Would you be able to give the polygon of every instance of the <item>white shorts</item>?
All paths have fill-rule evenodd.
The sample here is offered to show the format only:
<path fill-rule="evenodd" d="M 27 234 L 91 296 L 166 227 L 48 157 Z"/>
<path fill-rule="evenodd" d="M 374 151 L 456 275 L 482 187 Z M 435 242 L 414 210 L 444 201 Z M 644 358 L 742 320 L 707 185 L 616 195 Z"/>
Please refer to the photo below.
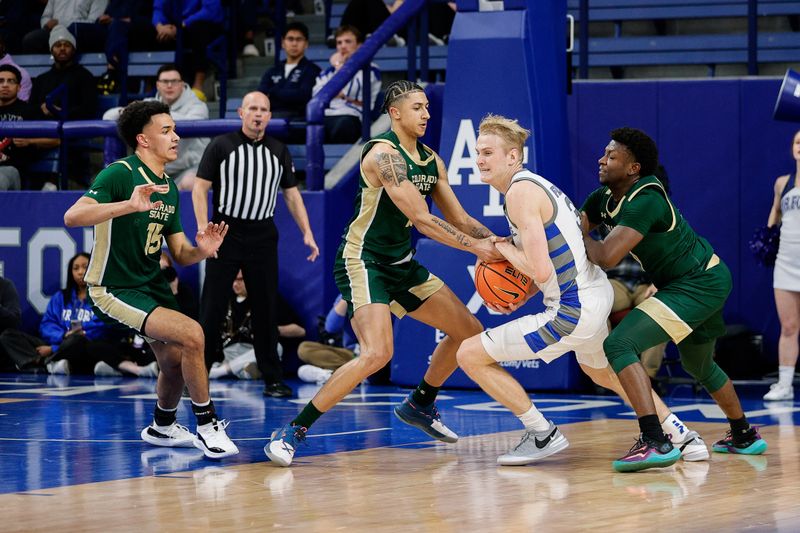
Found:
<path fill-rule="evenodd" d="M 541 313 L 533 315 L 527 315 L 495 328 L 484 331 L 480 336 L 484 348 L 490 356 L 498 362 L 520 360 L 540 359 L 548 363 L 570 351 L 574 351 L 579 363 L 598 369 L 605 368 L 608 364 L 603 348 L 603 343 L 608 335 L 607 319 L 613 304 L 613 289 L 608 281 L 599 285 L 578 291 L 580 310 L 573 309 L 579 316 L 573 329 L 569 321 L 564 321 L 564 310 L 548 309 Z M 571 327 L 571 331 L 567 332 L 564 325 Z"/>

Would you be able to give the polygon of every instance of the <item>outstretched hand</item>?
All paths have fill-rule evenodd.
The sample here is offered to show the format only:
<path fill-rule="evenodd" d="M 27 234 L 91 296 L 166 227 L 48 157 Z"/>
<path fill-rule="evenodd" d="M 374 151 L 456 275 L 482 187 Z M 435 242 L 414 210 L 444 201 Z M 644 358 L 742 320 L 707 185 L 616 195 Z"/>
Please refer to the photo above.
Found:
<path fill-rule="evenodd" d="M 217 257 L 217 252 L 223 241 L 229 227 L 223 221 L 218 224 L 209 222 L 206 228 L 199 230 L 196 237 L 197 248 L 201 250 L 205 257 Z"/>
<path fill-rule="evenodd" d="M 155 193 L 161 194 L 165 194 L 169 192 L 169 184 L 158 185 L 154 184 L 143 184 L 135 187 L 128 202 L 134 212 L 142 212 L 157 209 L 164 203 L 161 201 L 151 201 L 151 195 Z"/>

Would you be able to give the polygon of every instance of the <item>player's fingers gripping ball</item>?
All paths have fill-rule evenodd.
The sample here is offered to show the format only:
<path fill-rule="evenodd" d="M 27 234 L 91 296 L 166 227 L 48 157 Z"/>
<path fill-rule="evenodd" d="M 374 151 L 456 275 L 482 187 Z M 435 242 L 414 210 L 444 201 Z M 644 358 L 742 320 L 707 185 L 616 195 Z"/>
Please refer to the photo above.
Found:
<path fill-rule="evenodd" d="M 479 262 L 475 270 L 475 285 L 478 293 L 484 301 L 502 307 L 507 307 L 511 304 L 518 304 L 525 301 L 528 296 L 537 292 L 538 288 L 531 277 L 518 270 L 508 261 L 500 261 L 491 263 Z"/>

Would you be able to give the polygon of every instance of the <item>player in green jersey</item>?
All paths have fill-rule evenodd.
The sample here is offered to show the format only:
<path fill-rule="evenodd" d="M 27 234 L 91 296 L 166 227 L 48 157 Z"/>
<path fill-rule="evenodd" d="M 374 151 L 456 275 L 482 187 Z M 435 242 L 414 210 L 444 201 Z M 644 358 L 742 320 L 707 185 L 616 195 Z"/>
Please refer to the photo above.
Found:
<path fill-rule="evenodd" d="M 347 302 L 352 324 L 361 348 L 360 356 L 339 368 L 294 420 L 274 432 L 264 451 L 272 461 L 282 466 L 290 466 L 298 442 L 303 441 L 310 425 L 347 395 L 363 380 L 384 366 L 393 356 L 392 313 L 400 317 L 408 315 L 447 334 L 435 349 L 428 369 L 421 383 L 402 404 L 396 407 L 395 414 L 404 422 L 418 427 L 434 438 L 453 443 L 459 437 L 441 422 L 434 400 L 439 388 L 457 367 L 456 350 L 462 341 L 482 332 L 482 325 L 442 281 L 413 259 L 410 237 L 411 225 L 425 235 L 449 246 L 471 252 L 486 262 L 502 259 L 492 242 L 490 231 L 465 212 L 447 181 L 447 170 L 441 158 L 418 140 L 424 135 L 429 117 L 427 96 L 419 85 L 402 80 L 389 85 L 383 105 L 391 119 L 392 130 L 369 141 L 362 150 L 360 179 L 355 213 L 343 236 L 334 271 L 338 288 Z M 444 215 L 444 219 L 431 214 L 424 199 L 429 195 Z"/>
<path fill-rule="evenodd" d="M 603 268 L 615 267 L 628 252 L 640 263 L 659 291 L 631 311 L 611 333 L 604 343 L 604 350 L 638 416 L 641 436 L 629 453 L 613 463 L 615 470 L 625 472 L 670 465 L 680 455 L 665 436 L 658 419 L 652 399 L 650 381 L 636 354 L 668 340 L 675 342 L 679 349 L 683 368 L 706 388 L 728 418 L 731 428 L 726 437 L 712 445 L 713 451 L 722 453 L 759 454 L 766 450 L 767 444 L 747 421 L 731 381 L 713 360 L 715 339 L 725 332 L 722 310 L 732 286 L 730 272 L 706 240 L 696 234 L 672 203 L 658 179 L 652 175 L 658 165 L 658 153 L 654 141 L 641 131 L 631 128 L 620 128 L 611 132 L 611 139 L 598 163 L 601 187 L 590 194 L 582 208 L 584 239 L 589 259 Z M 611 231 L 603 241 L 595 241 L 588 233 L 602 223 Z"/>
<path fill-rule="evenodd" d="M 158 398 L 152 423 L 141 432 L 142 439 L 151 444 L 162 446 L 200 448 L 209 458 L 222 458 L 239 452 L 225 432 L 226 422 L 218 420 L 209 395 L 208 377 L 204 361 L 204 337 L 200 325 L 180 312 L 170 289 L 161 273 L 159 261 L 164 239 L 176 263 L 189 265 L 215 255 L 227 232 L 225 224 L 210 224 L 196 233 L 197 248 L 191 245 L 182 230 L 176 184 L 163 172 L 165 164 L 176 159 L 178 139 L 168 106 L 154 101 L 132 103 L 123 110 L 118 122 L 119 135 L 134 149 L 134 155 L 119 160 L 100 172 L 87 192 L 63 216 L 67 227 L 94 226 L 93 256 L 85 277 L 95 313 L 105 320 L 119 322 L 136 330 L 146 336 L 156 356 L 160 369 L 157 385 Z M 196 436 L 176 421 L 176 411 L 185 385 L 188 389 L 197 422 Z"/>

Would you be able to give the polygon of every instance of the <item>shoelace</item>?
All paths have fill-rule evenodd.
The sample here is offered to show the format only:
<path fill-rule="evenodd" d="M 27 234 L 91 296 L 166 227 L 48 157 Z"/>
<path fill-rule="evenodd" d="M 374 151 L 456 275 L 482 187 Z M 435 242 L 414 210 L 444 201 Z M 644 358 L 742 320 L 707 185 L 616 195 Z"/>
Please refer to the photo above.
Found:
<path fill-rule="evenodd" d="M 293 430 L 291 434 L 286 431 L 280 440 L 283 449 L 289 453 L 291 453 L 296 446 L 291 446 L 288 441 L 291 441 L 293 444 L 300 443 L 307 445 L 306 440 L 306 430 L 300 426 L 290 426 Z"/>
<path fill-rule="evenodd" d="M 631 447 L 628 453 L 630 453 L 629 454 L 642 447 L 646 445 L 646 444 L 642 435 L 640 435 L 637 439 L 635 444 Z"/>
<path fill-rule="evenodd" d="M 176 433 L 181 432 L 191 433 L 189 429 L 185 426 L 178 424 L 179 423 L 174 423 L 171 427 L 170 431 L 168 436 L 173 437 Z"/>
<path fill-rule="evenodd" d="M 521 448 L 530 438 L 532 434 L 531 433 L 526 431 L 522 437 L 520 441 L 514 448 L 515 451 Z"/>

